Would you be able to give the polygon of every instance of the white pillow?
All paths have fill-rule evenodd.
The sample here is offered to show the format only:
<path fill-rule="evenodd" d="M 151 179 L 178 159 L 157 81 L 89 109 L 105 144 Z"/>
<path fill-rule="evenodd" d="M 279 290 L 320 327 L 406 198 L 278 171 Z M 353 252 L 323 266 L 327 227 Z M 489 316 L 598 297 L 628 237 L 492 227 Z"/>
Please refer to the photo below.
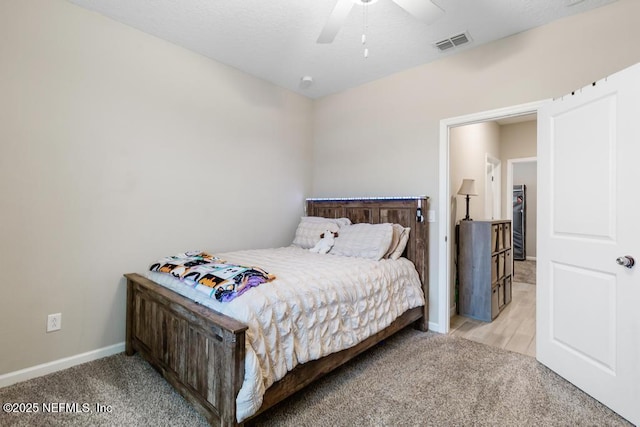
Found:
<path fill-rule="evenodd" d="M 340 227 L 346 226 L 347 225 L 351 225 L 351 220 L 348 218 L 329 218 L 310 216 L 301 216 L 301 222 L 319 222 L 323 223 L 328 222 L 332 222 L 336 224 Z"/>
<path fill-rule="evenodd" d="M 383 257 L 389 248 L 393 237 L 393 228 L 391 223 L 379 224 L 358 223 L 340 228 L 339 235 L 335 240 L 335 244 L 329 253 L 336 255 L 366 258 L 368 259 L 379 260 Z"/>
<path fill-rule="evenodd" d="M 320 236 L 325 230 L 338 231 L 340 227 L 340 224 L 346 224 L 345 220 L 350 223 L 349 218 L 332 219 L 317 217 L 302 217 L 294 235 L 293 245 L 306 249 L 312 248 L 321 239 Z"/>
<path fill-rule="evenodd" d="M 402 235 L 404 232 L 404 227 L 398 224 L 392 224 L 393 229 L 393 233 L 392 240 L 388 249 L 383 258 L 388 259 L 394 251 L 400 242 Z"/>
<path fill-rule="evenodd" d="M 393 251 L 388 257 L 389 259 L 396 260 L 400 258 L 404 251 L 408 242 L 410 232 L 410 228 L 406 227 L 408 228 L 403 228 L 400 238 L 399 242 L 396 247 Z"/>

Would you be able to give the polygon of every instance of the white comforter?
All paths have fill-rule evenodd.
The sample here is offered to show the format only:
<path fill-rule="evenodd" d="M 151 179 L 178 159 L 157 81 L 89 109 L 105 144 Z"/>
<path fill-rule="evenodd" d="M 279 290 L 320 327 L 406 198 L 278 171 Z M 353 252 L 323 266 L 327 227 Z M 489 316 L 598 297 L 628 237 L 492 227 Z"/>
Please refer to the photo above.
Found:
<path fill-rule="evenodd" d="M 388 326 L 406 310 L 425 304 L 418 275 L 412 263 L 406 259 L 373 261 L 367 259 L 317 254 L 292 246 L 275 249 L 253 250 L 216 254 L 230 263 L 257 266 L 265 269 L 276 276 L 276 280 L 251 289 L 241 296 L 229 302 L 222 303 L 210 298 L 174 279 L 168 274 L 147 272 L 148 278 L 200 303 L 248 325 L 246 345 L 245 380 L 237 398 L 237 418 L 239 422 L 253 414 L 260 408 L 265 390 L 297 365 L 351 347 Z"/>

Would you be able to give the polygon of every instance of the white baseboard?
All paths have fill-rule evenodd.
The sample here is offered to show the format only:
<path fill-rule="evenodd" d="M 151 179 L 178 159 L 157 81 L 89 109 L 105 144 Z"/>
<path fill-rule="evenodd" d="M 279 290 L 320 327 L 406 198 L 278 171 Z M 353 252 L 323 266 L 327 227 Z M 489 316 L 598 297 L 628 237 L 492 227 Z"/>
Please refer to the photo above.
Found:
<path fill-rule="evenodd" d="M 428 321 L 428 325 L 429 331 L 441 333 L 444 333 L 439 324 L 440 323 Z"/>
<path fill-rule="evenodd" d="M 437 322 L 435 322 L 429 321 L 428 324 L 429 330 L 433 332 L 436 332 L 444 334 L 449 332 L 445 330 L 444 325 L 442 325 Z M 454 306 L 450 308 L 450 317 L 453 317 L 456 313 L 456 309 L 455 304 Z"/>
<path fill-rule="evenodd" d="M 125 351 L 125 343 L 121 342 L 110 346 L 80 354 L 60 359 L 9 373 L 0 375 L 0 388 L 62 370 L 81 364 L 113 355 Z"/>

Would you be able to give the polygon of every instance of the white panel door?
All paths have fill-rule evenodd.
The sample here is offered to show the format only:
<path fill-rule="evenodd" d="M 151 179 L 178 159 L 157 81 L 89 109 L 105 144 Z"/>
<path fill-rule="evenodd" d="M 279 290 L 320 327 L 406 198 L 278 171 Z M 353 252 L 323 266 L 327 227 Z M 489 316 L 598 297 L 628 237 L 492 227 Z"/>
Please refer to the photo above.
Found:
<path fill-rule="evenodd" d="M 537 356 L 538 360 L 633 423 L 640 424 L 640 264 L 630 269 L 616 263 L 618 257 L 630 255 L 640 262 L 640 64 L 563 98 L 546 103 L 538 114 L 538 219 Z"/>

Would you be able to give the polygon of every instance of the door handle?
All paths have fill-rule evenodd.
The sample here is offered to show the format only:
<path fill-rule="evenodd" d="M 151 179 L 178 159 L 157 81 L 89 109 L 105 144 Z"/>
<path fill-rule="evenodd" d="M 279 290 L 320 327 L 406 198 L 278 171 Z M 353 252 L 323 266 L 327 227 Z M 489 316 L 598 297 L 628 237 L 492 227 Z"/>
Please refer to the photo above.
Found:
<path fill-rule="evenodd" d="M 630 269 L 635 265 L 635 261 L 633 257 L 631 256 L 622 256 L 618 258 L 617 257 L 616 262 L 620 265 L 626 267 Z"/>

